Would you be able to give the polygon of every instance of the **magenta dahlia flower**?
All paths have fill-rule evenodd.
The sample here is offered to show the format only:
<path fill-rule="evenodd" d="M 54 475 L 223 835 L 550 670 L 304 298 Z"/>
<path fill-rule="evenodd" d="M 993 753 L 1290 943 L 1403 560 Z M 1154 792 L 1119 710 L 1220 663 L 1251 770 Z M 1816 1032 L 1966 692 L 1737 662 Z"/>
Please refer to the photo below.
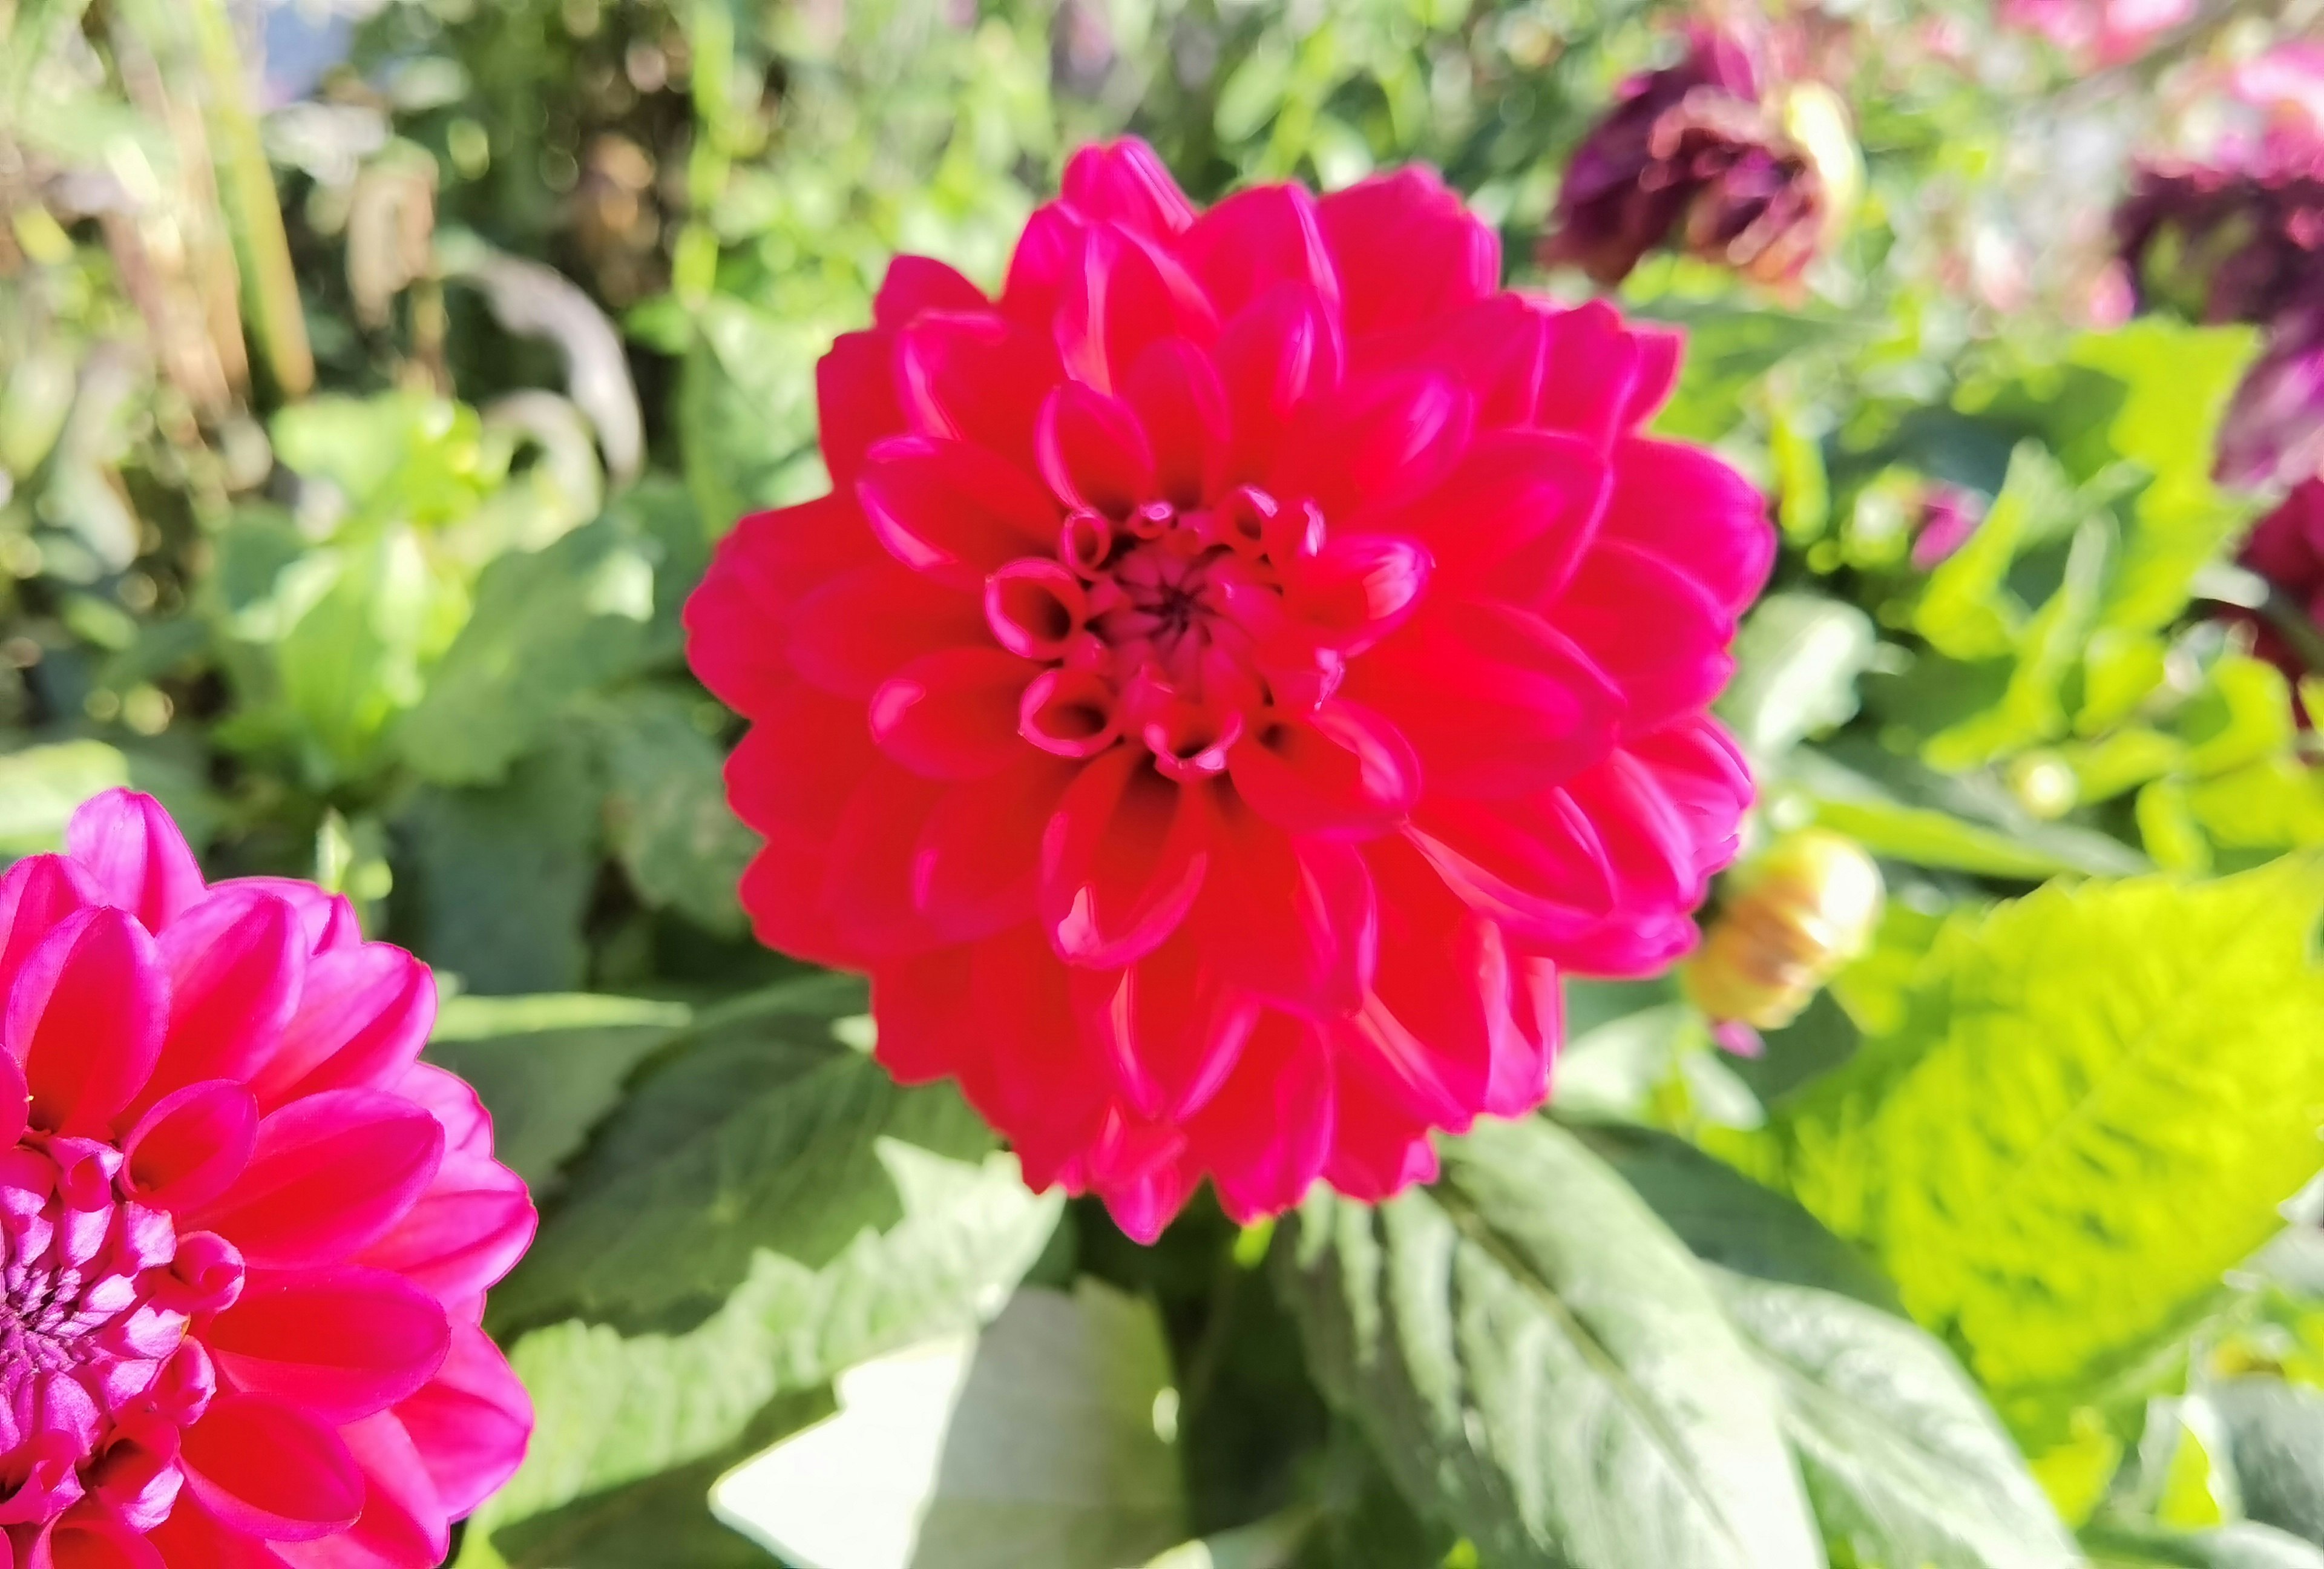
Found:
<path fill-rule="evenodd" d="M 115 789 L 79 809 L 62 854 L 19 861 L 0 880 L 0 1564 L 49 1569 L 424 1569 L 444 1557 L 448 1527 L 507 1478 L 522 1456 L 532 1418 L 525 1393 L 478 1324 L 484 1293 L 527 1246 L 535 1219 L 523 1183 L 492 1158 L 489 1119 L 456 1077 L 417 1061 L 436 1003 L 429 970 L 401 949 L 362 940 L 348 904 L 306 883 L 256 878 L 207 886 L 183 838 L 152 798 Z"/>
<path fill-rule="evenodd" d="M 1320 1177 L 1348 1195 L 1379 1198 L 1434 1172 L 1429 1133 L 1538 1104 L 1559 1029 L 1557 973 L 1641 974 L 1686 949 L 1707 878 L 1730 857 L 1750 780 L 1706 706 L 1729 673 L 1729 638 L 1773 554 L 1760 496 L 1721 461 L 1638 430 L 1671 387 L 1677 340 L 1628 328 L 1602 304 L 1565 311 L 1500 290 L 1497 241 L 1433 175 L 1409 169 L 1319 199 L 1294 184 L 1250 188 L 1198 214 L 1142 143 L 1079 152 L 1059 199 L 1032 216 L 997 302 L 935 261 L 897 260 L 865 331 L 842 337 L 820 366 L 821 435 L 834 494 L 739 523 L 687 609 L 692 661 L 710 688 L 754 722 L 727 770 L 734 808 L 767 840 L 741 889 L 762 940 L 803 958 L 871 973 L 881 1061 L 908 1083 L 950 1076 L 1016 1147 L 1029 1182 L 1101 1195 L 1127 1232 L 1151 1239 L 1205 1176 L 1239 1219 L 1282 1211 Z"/>

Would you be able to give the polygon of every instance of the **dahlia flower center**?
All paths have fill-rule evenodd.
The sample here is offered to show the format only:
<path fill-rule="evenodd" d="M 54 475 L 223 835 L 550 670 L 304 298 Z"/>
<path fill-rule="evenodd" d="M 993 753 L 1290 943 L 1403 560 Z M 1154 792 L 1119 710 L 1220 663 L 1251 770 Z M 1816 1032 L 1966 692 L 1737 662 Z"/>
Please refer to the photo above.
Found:
<path fill-rule="evenodd" d="M 1287 508 L 1246 485 L 1205 509 L 1182 512 L 1167 501 L 1148 502 L 1118 518 L 1084 508 L 1065 520 L 1056 558 L 1019 559 L 996 572 L 986 588 L 987 621 L 1004 649 L 1048 666 L 1026 692 L 1019 731 L 1032 744 L 1061 756 L 1087 758 L 1121 743 L 1144 746 L 1164 771 L 1180 779 L 1220 771 L 1229 748 L 1257 724 L 1260 712 L 1302 695 L 1296 674 L 1315 669 L 1317 637 L 1286 612 L 1281 559 L 1303 541 L 1311 552 L 1322 534 L 1312 507 Z M 1311 678 L 1305 687 L 1309 705 L 1322 690 Z"/>

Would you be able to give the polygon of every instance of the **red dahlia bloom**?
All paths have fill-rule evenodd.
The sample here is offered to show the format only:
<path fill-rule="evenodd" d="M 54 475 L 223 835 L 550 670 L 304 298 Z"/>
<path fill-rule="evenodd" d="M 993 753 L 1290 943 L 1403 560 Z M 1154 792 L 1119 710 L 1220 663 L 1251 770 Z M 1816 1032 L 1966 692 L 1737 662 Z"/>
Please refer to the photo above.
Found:
<path fill-rule="evenodd" d="M 1638 974 L 1685 949 L 1706 879 L 1729 858 L 1750 781 L 1706 706 L 1726 678 L 1733 623 L 1767 571 L 1773 541 L 1753 488 L 1710 455 L 1638 434 L 1674 377 L 1676 340 L 1628 329 L 1602 305 L 1566 312 L 1499 290 L 1497 241 L 1432 175 L 1406 170 L 1319 199 L 1295 185 L 1256 187 L 1198 215 L 1144 145 L 1128 142 L 1077 153 L 1059 200 L 1033 215 L 997 302 L 935 261 L 899 258 L 878 297 L 872 329 L 842 337 L 820 367 L 822 441 L 834 494 L 740 522 L 687 608 L 692 661 L 712 688 L 754 722 L 727 771 L 735 809 L 767 839 L 741 891 L 764 941 L 810 960 L 871 972 L 881 1061 L 907 1082 L 949 1076 L 1015 1145 L 1032 1184 L 1099 1193 L 1131 1234 L 1152 1238 L 1204 1176 L 1238 1218 L 1283 1210 L 1319 1176 L 1350 1195 L 1378 1198 L 1434 1171 L 1428 1133 L 1537 1104 L 1558 1031 L 1557 970 Z"/>
<path fill-rule="evenodd" d="M 425 1569 L 446 1554 L 448 1521 L 474 1509 L 521 1461 L 532 1418 L 525 1393 L 478 1324 L 484 1295 L 529 1242 L 535 1217 L 522 1182 L 490 1158 L 490 1123 L 473 1094 L 448 1073 L 414 1061 L 434 1017 L 429 971 L 403 951 L 361 939 L 349 905 L 306 883 L 254 878 L 207 887 L 182 838 L 152 799 L 117 789 L 89 803 L 71 821 L 66 854 L 19 861 L 0 880 L 0 1564 L 69 1569 Z"/>

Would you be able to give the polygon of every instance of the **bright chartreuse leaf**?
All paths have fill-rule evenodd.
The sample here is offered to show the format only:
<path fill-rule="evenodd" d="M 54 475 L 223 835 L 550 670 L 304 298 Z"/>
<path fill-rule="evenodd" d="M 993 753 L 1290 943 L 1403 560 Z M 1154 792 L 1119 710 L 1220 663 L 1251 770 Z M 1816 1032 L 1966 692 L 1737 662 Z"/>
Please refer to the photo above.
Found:
<path fill-rule="evenodd" d="M 1183 1534 L 1185 1509 L 1173 1438 L 1176 1398 L 1160 1318 L 1152 1305 L 1086 1278 L 1072 1293 L 1024 1288 L 983 1331 L 949 1335 L 853 1367 L 837 1378 L 838 1413 L 738 1466 L 713 1488 L 710 1506 L 719 1518 L 792 1564 L 816 1569 L 1129 1569 Z"/>
<path fill-rule="evenodd" d="M 1824 1559 L 1783 1435 L 1775 1381 L 1741 1344 L 1695 1260 L 1635 1194 L 1570 1133 L 1539 1118 L 1484 1125 L 1444 1147 L 1442 1181 L 1374 1208 L 1318 1192 L 1277 1246 L 1283 1288 L 1303 1330 L 1312 1369 L 1332 1400 L 1356 1418 L 1409 1499 L 1472 1540 L 1485 1563 L 1554 1562 L 1578 1569 L 1789 1569 L 1819 1567 Z"/>
<path fill-rule="evenodd" d="M 715 1310 L 770 1256 L 807 1270 L 818 1269 L 909 1213 L 904 1186 L 911 1181 L 995 1183 L 1015 1175 L 1014 1160 L 996 1152 L 994 1137 L 950 1085 L 901 1088 L 866 1055 L 835 1038 L 833 1021 L 862 1014 L 867 1001 L 860 979 L 822 974 L 779 985 L 706 1016 L 646 1070 L 568 1172 L 567 1186 L 522 1265 L 493 1295 L 494 1323 L 513 1327 L 576 1315 L 632 1330 L 685 1324 Z"/>
<path fill-rule="evenodd" d="M 424 695 L 401 722 L 395 738 L 405 762 L 423 778 L 447 785 L 489 784 L 503 779 L 511 764 L 558 724 L 570 700 L 635 667 L 653 611 L 653 566 L 645 549 L 609 519 L 568 533 L 541 550 L 503 554 L 477 579 L 473 610 L 457 638 L 428 674 Z"/>
<path fill-rule="evenodd" d="M 1765 597 L 1744 623 L 1735 644 L 1736 670 L 1718 709 L 1748 752 L 1763 762 L 1780 756 L 1806 737 L 1844 723 L 1857 713 L 1856 680 L 1871 660 L 1877 640 L 1870 617 L 1856 606 L 1818 595 L 1784 592 Z"/>
<path fill-rule="evenodd" d="M 558 1168 L 616 1102 L 629 1072 L 689 1020 L 691 1011 L 683 1005 L 616 996 L 578 993 L 518 997 L 454 996 L 440 1008 L 427 1058 L 456 1073 L 475 1089 L 493 1118 L 495 1156 L 525 1178 L 539 1197 L 557 1185 Z"/>
<path fill-rule="evenodd" d="M 605 817 L 610 845 L 641 899 L 651 908 L 671 908 L 714 933 L 739 933 L 744 923 L 734 889 L 759 841 L 735 817 L 727 801 L 724 780 L 724 748 L 696 722 L 707 701 L 673 688 L 641 687 L 608 697 L 586 708 L 606 779 Z M 714 723 L 724 712 L 708 706 Z"/>
<path fill-rule="evenodd" d="M 2025 899 L 1950 920 L 1917 967 L 1899 1028 L 1869 1038 L 1849 1064 L 1777 1108 L 1771 1131 L 1792 1191 L 1826 1223 L 1872 1250 L 1914 1316 L 1956 1345 L 2022 1434 L 2054 1439 L 2073 1394 L 2170 1336 L 2280 1224 L 2277 1208 L 2324 1164 L 2324 974 L 2315 965 L 2315 931 L 2324 907 L 2324 863 L 2301 855 L 2221 881 L 2190 883 L 2163 876 L 2044 888 Z"/>
<path fill-rule="evenodd" d="M 470 1522 L 459 1569 L 632 1569 L 641 1563 L 763 1563 L 759 1549 L 712 1524 L 706 1494 L 721 1472 L 829 1408 L 824 1387 L 848 1366 L 930 1337 L 971 1329 L 999 1309 L 1047 1241 L 1059 1203 L 1028 1193 L 1008 1157 L 964 1163 L 901 1141 L 883 1141 L 870 1173 L 836 1163 L 798 1196 L 799 1206 L 826 1213 L 867 1210 L 852 1187 L 877 1183 L 887 1195 L 885 1221 L 863 1226 L 836 1254 L 813 1263 L 760 1249 L 744 1277 L 710 1315 L 682 1332 L 631 1334 L 575 1317 L 516 1338 L 510 1361 L 534 1399 L 538 1423 L 523 1468 Z M 659 1212 L 641 1209 L 640 1229 L 652 1229 Z"/>

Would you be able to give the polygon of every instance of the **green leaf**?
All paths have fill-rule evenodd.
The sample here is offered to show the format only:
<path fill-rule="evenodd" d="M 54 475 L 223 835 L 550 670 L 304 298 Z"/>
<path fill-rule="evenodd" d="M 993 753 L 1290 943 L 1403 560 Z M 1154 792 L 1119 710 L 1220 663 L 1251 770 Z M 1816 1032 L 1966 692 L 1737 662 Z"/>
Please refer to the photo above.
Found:
<path fill-rule="evenodd" d="M 2324 1569 L 2324 1552 L 2293 1537 L 2262 1525 L 2241 1523 L 2197 1533 L 2173 1533 L 2160 1528 L 2111 1525 L 2087 1528 L 2081 1535 L 2092 1569 Z"/>
<path fill-rule="evenodd" d="M 2266 1378 L 2238 1378 L 2207 1386 L 2201 1396 L 2219 1418 L 2246 1516 L 2324 1548 L 2324 1392 Z"/>
<path fill-rule="evenodd" d="M 1806 737 L 1845 723 L 1858 712 L 1855 681 L 1870 662 L 1877 640 L 1870 618 L 1855 606 L 1818 595 L 1783 592 L 1764 598 L 1743 624 L 1735 644 L 1737 671 L 1719 706 L 1719 712 L 1750 754 L 1763 762 L 1780 756 Z"/>
<path fill-rule="evenodd" d="M 1123 1569 L 1176 1540 L 1185 1529 L 1185 1505 L 1170 1435 L 1176 1402 L 1160 1318 L 1152 1305 L 1085 1278 L 1073 1293 L 1024 1288 L 982 1334 L 952 1336 L 852 1368 L 838 1378 L 839 1413 L 728 1472 L 710 1494 L 716 1516 L 787 1560 L 833 1569 Z"/>
<path fill-rule="evenodd" d="M 1443 1178 L 1375 1209 L 1319 1192 L 1300 1212 L 1288 1244 L 1277 1244 L 1282 1282 L 1326 1393 L 1364 1428 L 1408 1498 L 1471 1538 L 1487 1562 L 1554 1562 L 1581 1569 L 1818 1566 L 1823 1560 L 1779 1426 L 1775 1388 L 1738 1340 L 1693 1260 L 1636 1195 L 1571 1134 L 1538 1118 L 1489 1125 L 1443 1146 Z"/>
<path fill-rule="evenodd" d="M 1941 1569 L 2032 1569 L 2076 1562 L 2072 1541 L 2028 1470 L 2015 1445 L 1950 1355 L 1914 1324 L 1847 1296 L 1722 1271 L 1716 1277 L 1729 1315 L 1746 1341 L 1779 1376 L 1784 1420 L 1820 1524 L 1835 1551 L 1845 1542 L 1853 1562 Z"/>
<path fill-rule="evenodd" d="M 1915 1317 L 1957 1345 L 2020 1431 L 2055 1438 L 2073 1395 L 2171 1335 L 2280 1224 L 2275 1209 L 2319 1168 L 2318 1109 L 2324 1106 L 2324 974 L 2315 967 L 2314 931 L 2324 900 L 2324 862 L 2296 856 L 2231 879 L 2192 885 L 2163 876 L 2042 890 L 2026 899 L 1950 920 L 1918 968 L 1901 1029 L 1868 1040 L 1850 1063 L 1778 1109 L 1774 1127 L 1794 1193 L 1823 1222 L 1871 1249 Z"/>
<path fill-rule="evenodd" d="M 904 1211 L 901 1184 L 926 1173 L 1014 1173 L 986 1126 L 947 1084 L 903 1089 L 865 1055 L 835 1038 L 833 1020 L 864 1011 L 865 990 L 854 977 L 821 975 L 777 986 L 706 1018 L 646 1071 L 569 1172 L 568 1187 L 521 1268 L 493 1296 L 494 1322 L 513 1326 L 576 1315 L 632 1329 L 682 1324 L 716 1308 L 767 1251 L 814 1269 L 842 1254 L 862 1232 L 890 1227 Z"/>
<path fill-rule="evenodd" d="M 605 809 L 610 843 L 640 898 L 651 908 L 672 908 L 714 933 L 739 933 L 745 922 L 734 890 L 759 842 L 728 808 L 724 779 L 724 750 L 695 720 L 707 700 L 674 688 L 641 688 L 608 698 L 588 708 L 607 782 Z M 714 718 L 723 712 L 709 705 Z"/>
<path fill-rule="evenodd" d="M 713 534 L 722 534 L 748 511 L 799 501 L 816 493 L 823 472 L 816 447 L 814 365 L 831 342 L 832 332 L 813 320 L 789 321 L 722 295 L 710 300 L 699 318 L 699 335 L 682 364 L 677 398 L 686 480 L 703 521 Z"/>
<path fill-rule="evenodd" d="M 646 553 L 613 522 L 601 521 L 566 535 L 542 550 L 508 553 L 493 560 L 477 579 L 475 608 L 456 640 L 428 675 L 425 694 L 401 723 L 396 740 L 404 761 L 423 778 L 451 785 L 491 783 L 504 778 L 511 764 L 556 725 L 569 700 L 634 667 L 653 608 L 653 568 Z"/>
<path fill-rule="evenodd" d="M 502 784 L 484 789 L 422 789 L 396 824 L 400 852 L 393 896 L 399 925 L 416 951 L 439 969 L 459 974 L 469 991 L 503 994 L 567 992 L 580 988 L 588 957 L 579 927 L 597 870 L 598 781 L 576 746 L 562 741 L 523 760 Z"/>
<path fill-rule="evenodd" d="M 426 1056 L 458 1075 L 475 1089 L 493 1117 L 495 1156 L 530 1184 L 538 1198 L 555 1187 L 559 1168 L 616 1102 L 629 1072 L 688 1021 L 691 1012 L 681 1005 L 607 995 L 583 993 L 522 997 L 455 996 L 442 1006 Z"/>
<path fill-rule="evenodd" d="M 129 762 L 117 749 L 98 741 L 85 740 L 33 746 L 0 754 L 0 860 L 60 849 L 66 823 L 80 803 L 107 789 L 130 783 Z"/>
<path fill-rule="evenodd" d="M 830 1408 L 818 1391 L 846 1367 L 929 1337 L 969 1329 L 998 1309 L 1043 1248 L 1061 1210 L 1058 1198 L 1028 1192 L 1010 1157 L 958 1158 L 860 1128 L 850 1149 L 790 1144 L 784 1229 L 815 1245 L 798 1254 L 782 1251 L 791 1239 L 764 1234 L 750 1248 L 752 1214 L 663 1210 L 669 1186 L 642 1173 L 632 1227 L 641 1234 L 670 1227 L 696 1239 L 723 1231 L 723 1244 L 750 1251 L 744 1274 L 709 1315 L 682 1331 L 633 1333 L 574 1317 L 521 1335 L 510 1357 L 535 1401 L 539 1424 L 523 1469 L 472 1521 L 461 1569 L 626 1569 L 643 1562 L 728 1562 L 673 1546 L 696 1541 L 708 1525 L 706 1493 L 719 1473 Z M 747 1155 L 748 1115 L 776 1110 L 764 1096 L 702 1140 L 715 1159 Z M 652 1254 L 650 1235 L 599 1263 L 608 1277 Z M 669 1110 L 662 1075 L 640 1092 L 657 1121 Z M 619 1203 L 602 1189 L 576 1191 L 572 1204 Z M 590 1297 L 624 1295 L 612 1279 Z M 749 1546 L 720 1530 L 726 1552 Z M 862 1073 L 885 1076 L 859 1057 Z M 688 1130 L 660 1121 L 677 1137 Z"/>

